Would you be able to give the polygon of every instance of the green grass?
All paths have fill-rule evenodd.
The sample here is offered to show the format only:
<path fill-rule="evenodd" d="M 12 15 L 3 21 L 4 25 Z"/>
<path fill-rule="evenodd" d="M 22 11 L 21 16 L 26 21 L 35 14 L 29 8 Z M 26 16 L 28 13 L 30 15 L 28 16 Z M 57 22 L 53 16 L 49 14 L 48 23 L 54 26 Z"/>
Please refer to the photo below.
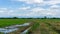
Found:
<path fill-rule="evenodd" d="M 35 22 L 31 29 L 33 33 L 34 32 L 37 33 L 38 31 L 39 30 L 41 34 L 60 34 L 59 31 L 60 33 L 60 19 L 0 19 L 0 27 L 4 27 L 17 24 L 22 24 L 28 22 L 34 21 Z M 39 27 L 40 27 L 40 28 L 39 29 Z"/>
<path fill-rule="evenodd" d="M 0 19 L 0 27 L 4 27 L 17 24 L 21 24 L 25 23 L 29 21 L 29 19 Z"/>

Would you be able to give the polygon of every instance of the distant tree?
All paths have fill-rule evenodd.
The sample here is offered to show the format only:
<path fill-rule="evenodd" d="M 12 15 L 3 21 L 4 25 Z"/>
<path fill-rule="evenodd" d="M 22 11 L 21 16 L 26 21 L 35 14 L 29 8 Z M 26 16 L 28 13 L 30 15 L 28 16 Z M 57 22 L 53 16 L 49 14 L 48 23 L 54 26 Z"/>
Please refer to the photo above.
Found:
<path fill-rule="evenodd" d="M 13 17 L 13 19 L 17 19 L 17 17 Z"/>
<path fill-rule="evenodd" d="M 44 16 L 45 19 L 48 17 Z"/>
<path fill-rule="evenodd" d="M 54 17 L 51 19 L 60 19 L 55 17 Z"/>

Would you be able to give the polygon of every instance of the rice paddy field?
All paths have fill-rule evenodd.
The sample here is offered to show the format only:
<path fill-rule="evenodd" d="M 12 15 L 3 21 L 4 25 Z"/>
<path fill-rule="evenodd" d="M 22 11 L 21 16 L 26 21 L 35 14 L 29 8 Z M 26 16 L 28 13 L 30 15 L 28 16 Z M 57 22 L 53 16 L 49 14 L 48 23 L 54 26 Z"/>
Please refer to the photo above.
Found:
<path fill-rule="evenodd" d="M 31 26 L 32 28 L 29 30 L 30 31 L 26 33 L 29 34 L 60 34 L 60 19 L 0 19 L 0 28 L 12 25 L 18 24 L 22 24 L 28 22 L 34 22 L 34 24 L 35 25 Z"/>

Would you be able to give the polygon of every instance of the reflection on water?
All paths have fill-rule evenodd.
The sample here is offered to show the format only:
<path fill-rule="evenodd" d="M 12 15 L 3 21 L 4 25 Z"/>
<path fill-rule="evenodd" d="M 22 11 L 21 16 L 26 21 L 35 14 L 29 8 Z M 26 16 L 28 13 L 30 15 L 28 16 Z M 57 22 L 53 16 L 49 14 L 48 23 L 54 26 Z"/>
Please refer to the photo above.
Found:
<path fill-rule="evenodd" d="M 3 28 L 0 28 L 0 32 L 5 33 L 9 33 L 15 31 L 19 29 L 18 27 L 20 27 L 25 26 L 25 27 L 30 25 L 30 23 L 26 23 L 19 25 L 15 25 Z M 28 29 L 23 32 L 23 33 L 28 31 L 30 29 Z"/>
<path fill-rule="evenodd" d="M 7 33 L 8 33 L 18 30 L 18 28 L 10 29 L 8 29 L 0 28 L 0 32 Z"/>

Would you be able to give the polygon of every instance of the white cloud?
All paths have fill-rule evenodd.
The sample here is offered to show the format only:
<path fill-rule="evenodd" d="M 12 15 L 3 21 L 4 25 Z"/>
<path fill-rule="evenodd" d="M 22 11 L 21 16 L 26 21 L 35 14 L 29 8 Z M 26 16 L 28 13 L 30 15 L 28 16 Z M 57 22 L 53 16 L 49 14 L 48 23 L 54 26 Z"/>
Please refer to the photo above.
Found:
<path fill-rule="evenodd" d="M 37 15 L 44 15 L 44 16 L 50 15 L 52 16 L 55 15 L 57 13 L 49 9 L 36 8 L 32 9 L 33 12 L 31 14 L 33 15 L 33 14 L 37 16 Z M 36 15 L 36 14 L 38 14 Z"/>
<path fill-rule="evenodd" d="M 60 3 L 60 0 L 52 0 L 48 1 L 40 0 L 13 0 L 16 1 L 24 2 L 28 4 L 33 4 L 38 3 L 39 4 L 43 3 L 44 4 L 55 4 Z"/>
<path fill-rule="evenodd" d="M 17 9 L 21 10 L 26 10 L 31 8 L 29 7 L 21 7 Z"/>
<path fill-rule="evenodd" d="M 16 1 L 21 1 L 29 4 L 34 3 L 40 3 L 44 1 L 42 0 L 13 0 Z"/>
<path fill-rule="evenodd" d="M 60 6 L 55 5 L 58 3 L 60 3 L 60 0 L 52 0 L 48 1 L 40 0 L 13 0 L 15 1 L 24 2 L 28 4 L 38 4 L 35 6 L 39 5 L 37 6 L 43 6 L 47 4 L 52 6 L 51 7 L 47 9 L 42 8 L 40 7 L 36 7 L 32 8 L 27 6 L 25 7 L 20 7 L 15 10 L 11 10 L 7 8 L 0 8 L 0 15 L 4 15 L 13 16 L 18 16 L 31 17 L 36 17 L 45 16 L 49 16 L 58 17 L 60 16 L 56 16 L 60 14 Z"/>
<path fill-rule="evenodd" d="M 38 17 L 42 16 L 46 16 L 49 17 L 47 16 L 54 17 L 58 17 L 60 16 L 56 16 L 60 14 L 60 10 L 59 6 L 54 7 L 56 6 L 54 5 L 52 6 L 50 6 L 52 7 L 47 9 L 39 8 L 34 8 L 30 10 L 33 11 L 24 15 L 32 17 L 36 17 L 40 16 Z"/>
<path fill-rule="evenodd" d="M 11 10 L 7 8 L 5 9 L 3 8 L 2 10 L 0 7 L 0 15 L 3 16 L 16 16 L 29 17 L 38 17 L 45 16 L 49 17 L 47 16 L 53 17 L 51 16 L 55 17 L 59 17 L 60 16 L 56 16 L 60 14 L 59 10 L 60 12 L 60 10 L 59 6 L 55 5 L 51 6 L 50 8 L 46 9 L 41 8 L 37 7 L 33 8 L 27 7 L 22 7 L 15 10 Z M 26 13 L 24 13 L 25 11 Z M 57 9 L 54 9 L 55 8 Z M 31 10 L 28 10 L 29 9 Z M 26 12 L 26 11 L 27 11 L 28 12 Z M 30 11 L 30 12 L 29 13 L 29 11 Z M 19 12 L 20 12 L 20 13 L 19 14 Z"/>
<path fill-rule="evenodd" d="M 60 3 L 60 0 L 51 0 L 47 2 L 45 2 L 43 3 L 54 4 Z"/>

